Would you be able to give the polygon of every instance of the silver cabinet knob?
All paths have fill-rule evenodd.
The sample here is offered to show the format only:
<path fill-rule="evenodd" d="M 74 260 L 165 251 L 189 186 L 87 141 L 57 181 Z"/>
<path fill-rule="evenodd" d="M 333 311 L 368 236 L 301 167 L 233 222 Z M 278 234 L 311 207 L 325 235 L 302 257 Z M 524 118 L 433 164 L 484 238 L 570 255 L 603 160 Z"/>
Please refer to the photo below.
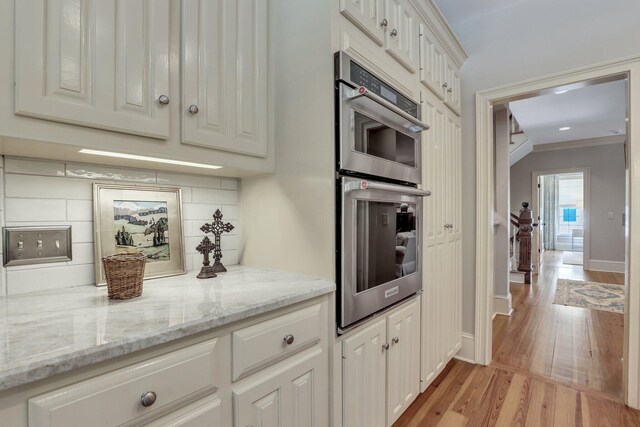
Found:
<path fill-rule="evenodd" d="M 380 26 L 382 27 L 386 27 L 388 26 L 388 22 L 386 18 L 385 18 L 381 21 Z"/>
<path fill-rule="evenodd" d="M 292 334 L 288 334 L 283 338 L 284 342 L 288 345 L 291 345 L 294 341 L 294 336 Z"/>
<path fill-rule="evenodd" d="M 396 29 L 394 27 L 390 33 L 391 36 L 397 36 L 398 33 Z"/>
<path fill-rule="evenodd" d="M 392 341 L 394 344 L 398 344 L 399 342 L 399 337 L 394 337 L 393 339 L 392 337 Z"/>
<path fill-rule="evenodd" d="M 199 109 L 197 105 L 193 104 L 188 107 L 188 112 L 192 114 L 197 114 L 199 111 Z"/>
<path fill-rule="evenodd" d="M 141 403 L 143 407 L 148 407 L 152 406 L 155 402 L 157 397 L 156 393 L 152 391 L 148 391 L 148 392 L 143 393 L 141 397 Z"/>
<path fill-rule="evenodd" d="M 447 88 L 448 87 L 448 83 L 445 82 L 442 86 L 443 88 Z"/>
<path fill-rule="evenodd" d="M 447 91 L 448 93 L 452 93 L 453 91 L 452 87 L 451 89 L 450 87 Z"/>
<path fill-rule="evenodd" d="M 164 95 L 160 95 L 158 99 L 158 102 L 163 105 L 166 105 L 170 103 L 170 100 L 168 96 Z"/>
<path fill-rule="evenodd" d="M 385 350 L 389 350 L 389 346 L 390 347 L 388 343 L 386 343 L 382 345 L 382 349 Z"/>

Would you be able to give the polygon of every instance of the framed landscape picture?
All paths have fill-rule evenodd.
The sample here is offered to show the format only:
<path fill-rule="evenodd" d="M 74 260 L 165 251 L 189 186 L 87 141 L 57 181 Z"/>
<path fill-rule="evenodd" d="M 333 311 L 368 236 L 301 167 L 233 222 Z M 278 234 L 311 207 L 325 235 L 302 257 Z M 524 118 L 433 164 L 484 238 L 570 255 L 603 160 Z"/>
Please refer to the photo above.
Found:
<path fill-rule="evenodd" d="M 94 210 L 96 285 L 101 286 L 106 284 L 102 260 L 104 256 L 120 253 L 141 252 L 147 256 L 147 263 L 145 269 L 145 278 L 153 278 L 181 274 L 185 273 L 185 259 L 181 207 L 181 192 L 179 188 L 94 183 Z"/>

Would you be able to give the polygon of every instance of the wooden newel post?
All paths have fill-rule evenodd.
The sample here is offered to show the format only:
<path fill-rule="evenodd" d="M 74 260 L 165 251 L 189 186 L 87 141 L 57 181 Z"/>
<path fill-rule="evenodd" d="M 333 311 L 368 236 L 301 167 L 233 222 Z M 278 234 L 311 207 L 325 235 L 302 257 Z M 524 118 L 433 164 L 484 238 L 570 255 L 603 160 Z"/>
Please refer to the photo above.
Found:
<path fill-rule="evenodd" d="M 529 207 L 529 203 L 523 201 L 522 205 L 523 207 L 519 213 L 519 229 L 517 236 L 520 246 L 518 270 L 525 273 L 525 283 L 531 284 L 532 260 L 531 252 L 532 248 L 533 224 L 533 215 L 532 211 Z"/>

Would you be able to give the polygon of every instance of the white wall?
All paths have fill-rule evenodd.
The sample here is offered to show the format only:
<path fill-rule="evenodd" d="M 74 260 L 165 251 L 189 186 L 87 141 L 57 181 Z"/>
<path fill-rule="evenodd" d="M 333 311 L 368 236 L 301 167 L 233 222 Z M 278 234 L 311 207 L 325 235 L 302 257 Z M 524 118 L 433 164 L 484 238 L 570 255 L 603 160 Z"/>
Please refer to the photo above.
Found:
<path fill-rule="evenodd" d="M 0 268 L 2 281 L 0 295 L 90 284 L 94 284 L 93 219 L 92 183 L 96 181 L 140 185 L 155 184 L 180 187 L 182 191 L 183 213 L 183 225 L 187 270 L 200 268 L 202 257 L 195 249 L 204 235 L 198 228 L 204 223 L 211 221 L 213 213 L 219 208 L 235 228 L 231 233 L 222 235 L 223 261 L 226 265 L 237 264 L 241 248 L 240 236 L 241 232 L 240 218 L 238 180 L 208 176 L 177 174 L 144 170 L 121 169 L 96 165 L 68 163 L 27 159 L 6 158 L 0 175 L 4 184 L 0 200 L 0 213 L 7 226 L 26 226 L 71 225 L 73 258 L 70 262 Z"/>
<path fill-rule="evenodd" d="M 523 200 L 532 203 L 532 172 L 537 171 L 590 167 L 591 190 L 590 233 L 590 259 L 595 260 L 624 262 L 625 254 L 625 229 L 622 223 L 622 216 L 625 210 L 625 175 L 624 144 L 614 144 L 549 151 L 533 152 L 511 167 L 511 211 L 517 213 Z M 614 219 L 608 219 L 608 212 L 614 212 Z"/>
<path fill-rule="evenodd" d="M 640 14 L 640 2 L 633 0 L 604 1 L 600 0 L 521 0 L 510 4 L 495 12 L 483 15 L 479 18 L 454 25 L 454 29 L 470 57 L 462 70 L 463 104 L 463 168 L 466 172 L 463 179 L 463 200 L 466 206 L 463 218 L 464 239 L 465 243 L 463 257 L 464 273 L 463 330 L 470 333 L 474 331 L 475 304 L 475 167 L 476 163 L 475 146 L 475 95 L 477 91 L 627 56 L 640 54 L 640 27 L 638 21 Z"/>
<path fill-rule="evenodd" d="M 333 58 L 331 54 L 331 9 L 325 1 L 306 0 L 293 2 L 271 2 L 272 53 L 275 61 L 275 86 L 274 137 L 276 148 L 276 173 L 271 176 L 242 180 L 243 225 L 245 223 L 242 263 L 303 273 L 334 280 L 335 276 L 335 245 L 334 169 L 333 86 Z M 291 34 L 305 34 L 296 38 Z"/>

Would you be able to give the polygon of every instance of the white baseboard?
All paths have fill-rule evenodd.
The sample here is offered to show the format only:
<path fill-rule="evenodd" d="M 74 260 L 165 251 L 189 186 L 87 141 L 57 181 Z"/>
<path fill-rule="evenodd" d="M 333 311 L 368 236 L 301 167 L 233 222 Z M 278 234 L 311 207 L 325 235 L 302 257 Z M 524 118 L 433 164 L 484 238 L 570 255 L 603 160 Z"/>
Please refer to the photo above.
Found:
<path fill-rule="evenodd" d="M 455 359 L 460 360 L 466 362 L 475 364 L 475 344 L 474 335 L 466 333 L 462 333 L 462 345 L 460 350 L 454 357 Z"/>
<path fill-rule="evenodd" d="M 598 260 L 589 260 L 588 270 L 597 271 L 608 272 L 625 273 L 625 263 L 623 262 L 612 261 Z"/>
<path fill-rule="evenodd" d="M 525 273 L 521 272 L 515 272 L 511 271 L 510 273 L 509 271 L 509 282 L 512 283 L 520 283 L 524 284 L 525 282 Z"/>
<path fill-rule="evenodd" d="M 510 316 L 512 313 L 512 297 L 509 292 L 508 296 L 494 296 L 494 315 L 501 315 Z"/>

